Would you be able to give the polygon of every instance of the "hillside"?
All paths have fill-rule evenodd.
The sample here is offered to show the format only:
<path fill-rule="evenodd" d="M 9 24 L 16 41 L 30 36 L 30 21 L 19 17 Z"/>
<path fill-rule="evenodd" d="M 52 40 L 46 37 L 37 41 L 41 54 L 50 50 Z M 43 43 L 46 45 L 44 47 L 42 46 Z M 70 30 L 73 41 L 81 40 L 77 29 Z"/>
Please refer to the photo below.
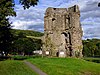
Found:
<path fill-rule="evenodd" d="M 32 36 L 39 37 L 43 36 L 43 33 L 36 31 L 28 30 L 24 30 L 12 29 L 13 34 L 17 35 L 21 33 L 25 35 L 26 36 Z"/>
<path fill-rule="evenodd" d="M 9 50 L 9 53 L 13 55 L 14 54 L 15 55 L 19 54 L 17 55 L 22 55 L 24 52 L 24 55 L 31 55 L 32 54 L 34 50 L 40 50 L 42 45 L 41 37 L 43 36 L 43 33 L 35 31 L 27 30 L 19 30 L 13 29 L 11 30 L 14 38 L 13 39 L 13 43 L 11 47 L 10 45 L 11 50 Z"/>

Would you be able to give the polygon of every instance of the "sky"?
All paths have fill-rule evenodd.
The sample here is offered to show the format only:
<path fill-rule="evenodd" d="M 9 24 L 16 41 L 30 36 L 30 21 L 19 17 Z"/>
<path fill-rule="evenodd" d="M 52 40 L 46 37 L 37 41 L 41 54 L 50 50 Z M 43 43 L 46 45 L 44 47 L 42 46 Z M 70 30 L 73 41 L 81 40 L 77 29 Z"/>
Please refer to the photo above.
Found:
<path fill-rule="evenodd" d="M 37 5 L 34 7 L 30 7 L 30 9 L 28 9 L 24 10 L 22 6 L 20 5 L 18 0 L 15 0 L 16 5 L 15 6 L 15 10 L 17 14 L 17 16 L 15 17 L 10 17 L 10 22 L 12 22 L 13 29 L 31 30 L 40 31 L 40 32 L 44 32 L 44 18 L 45 10 L 49 7 L 62 8 L 66 8 L 70 7 L 74 5 L 78 5 L 79 6 L 81 15 L 80 20 L 83 32 L 83 37 L 81 38 L 85 39 L 98 38 L 100 39 L 100 7 L 98 7 L 98 2 L 99 4 L 100 0 L 39 0 L 38 5 Z"/>

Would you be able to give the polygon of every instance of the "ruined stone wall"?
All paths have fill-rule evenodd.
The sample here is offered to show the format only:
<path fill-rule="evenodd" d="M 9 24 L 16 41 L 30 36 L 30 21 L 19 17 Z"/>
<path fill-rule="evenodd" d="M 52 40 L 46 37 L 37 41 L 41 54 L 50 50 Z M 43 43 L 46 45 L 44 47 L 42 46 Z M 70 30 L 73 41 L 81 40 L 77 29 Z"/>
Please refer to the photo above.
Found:
<path fill-rule="evenodd" d="M 82 47 L 83 49 L 82 42 L 82 29 L 80 23 L 80 14 L 79 7 L 76 5 L 67 9 L 65 8 L 50 8 L 52 7 L 47 8 L 44 19 L 44 32 L 43 47 L 44 55 L 53 56 L 66 57 L 70 56 L 75 57 L 82 57 Z M 47 50 L 49 53 L 50 54 L 46 54 Z"/>

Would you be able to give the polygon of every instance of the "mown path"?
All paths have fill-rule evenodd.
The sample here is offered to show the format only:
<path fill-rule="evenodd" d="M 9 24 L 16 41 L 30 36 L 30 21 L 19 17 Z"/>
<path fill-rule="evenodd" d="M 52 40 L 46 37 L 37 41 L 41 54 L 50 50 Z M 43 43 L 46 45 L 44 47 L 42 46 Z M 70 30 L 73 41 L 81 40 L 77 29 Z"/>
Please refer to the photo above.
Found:
<path fill-rule="evenodd" d="M 34 71 L 38 74 L 41 75 L 48 75 L 34 65 L 29 62 L 25 60 L 24 63 L 27 65 Z"/>

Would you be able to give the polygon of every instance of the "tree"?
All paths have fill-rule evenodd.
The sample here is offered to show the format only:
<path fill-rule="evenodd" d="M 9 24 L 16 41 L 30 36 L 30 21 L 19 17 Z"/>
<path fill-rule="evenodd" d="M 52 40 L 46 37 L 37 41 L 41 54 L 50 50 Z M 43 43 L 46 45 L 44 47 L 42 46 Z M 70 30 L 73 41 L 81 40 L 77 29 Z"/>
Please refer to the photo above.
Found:
<path fill-rule="evenodd" d="M 98 42 L 96 43 L 97 49 L 96 53 L 95 51 L 96 56 L 99 56 L 100 58 L 100 42 Z"/>
<path fill-rule="evenodd" d="M 10 48 L 12 41 L 13 36 L 10 31 L 11 27 L 11 23 L 9 23 L 9 19 L 8 16 L 16 16 L 16 14 L 13 7 L 14 7 L 14 4 L 12 0 L 0 0 L 0 50 L 1 52 L 4 51 L 6 55 L 7 55 L 10 49 Z"/>
<path fill-rule="evenodd" d="M 23 5 L 24 9 L 29 8 L 31 6 L 37 5 L 38 0 L 20 0 L 21 5 Z"/>
<path fill-rule="evenodd" d="M 90 44 L 89 46 L 89 41 L 85 40 L 83 40 L 83 55 L 86 57 L 90 57 L 91 55 L 91 50 L 89 48 Z"/>
<path fill-rule="evenodd" d="M 14 43 L 13 48 L 13 52 L 12 50 L 11 55 L 13 53 L 17 53 L 23 55 L 21 54 L 28 55 L 33 54 L 31 53 L 35 50 L 40 50 L 42 45 L 42 44 L 41 40 L 37 39 L 28 38 L 22 35 L 21 37 L 20 33 L 15 41 L 14 39 L 14 41 L 13 45 Z M 20 38 L 19 36 L 20 34 Z M 21 34 L 22 34 L 22 33 L 21 32 Z"/>
<path fill-rule="evenodd" d="M 15 3 L 14 5 L 14 0 L 0 0 L 0 52 L 4 51 L 6 55 L 8 54 L 13 40 L 13 34 L 11 32 L 11 23 L 9 23 L 9 19 L 8 16 L 16 16 L 16 12 L 14 11 L 14 7 Z M 24 9 L 29 8 L 31 6 L 37 5 L 38 0 L 20 0 L 21 5 L 23 5 Z"/>
<path fill-rule="evenodd" d="M 100 57 L 100 39 L 86 39 L 88 40 L 83 40 L 83 55 L 87 57 Z"/>

